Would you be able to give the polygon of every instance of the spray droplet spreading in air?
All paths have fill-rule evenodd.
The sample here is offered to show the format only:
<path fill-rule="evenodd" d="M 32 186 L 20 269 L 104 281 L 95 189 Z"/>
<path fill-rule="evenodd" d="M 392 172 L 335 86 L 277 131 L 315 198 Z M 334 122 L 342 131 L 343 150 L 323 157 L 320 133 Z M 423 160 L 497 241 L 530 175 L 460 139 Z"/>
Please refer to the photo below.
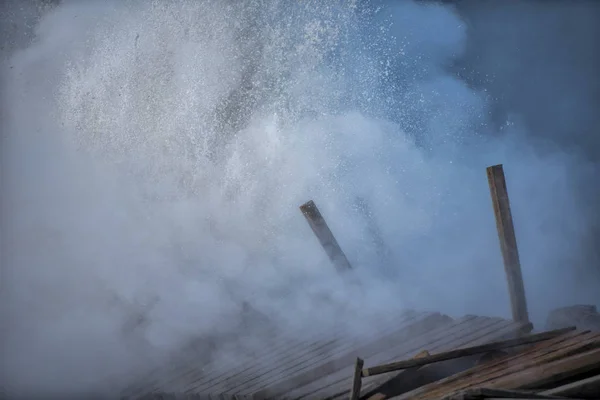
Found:
<path fill-rule="evenodd" d="M 3 372 L 18 390 L 70 392 L 101 387 L 113 376 L 154 365 L 200 336 L 213 338 L 212 360 L 264 346 L 263 324 L 303 338 L 315 329 L 360 332 L 371 317 L 404 309 L 433 309 L 452 314 L 477 313 L 505 315 L 508 304 L 484 168 L 501 161 L 508 169 L 526 278 L 542 268 L 546 260 L 566 252 L 577 237 L 577 214 L 561 233 L 538 235 L 541 222 L 558 225 L 551 204 L 572 205 L 564 166 L 572 161 L 540 158 L 514 135 L 490 140 L 487 97 L 447 71 L 466 48 L 466 26 L 450 7 L 403 2 L 377 7 L 354 1 L 66 1 L 45 11 L 37 22 L 33 42 L 9 57 L 2 75 L 8 195 L 2 198 L 9 210 L 6 262 L 8 334 L 10 371 Z M 310 198 L 315 200 L 354 267 L 353 280 L 338 277 L 297 208 Z M 561 248 L 553 245 L 566 231 L 574 234 Z M 551 186 L 543 170 L 549 165 L 557 171 Z M 513 121 L 503 129 L 524 129 Z M 258 314 L 243 322 L 249 308 Z M 540 292 L 532 282 L 531 294 Z"/>

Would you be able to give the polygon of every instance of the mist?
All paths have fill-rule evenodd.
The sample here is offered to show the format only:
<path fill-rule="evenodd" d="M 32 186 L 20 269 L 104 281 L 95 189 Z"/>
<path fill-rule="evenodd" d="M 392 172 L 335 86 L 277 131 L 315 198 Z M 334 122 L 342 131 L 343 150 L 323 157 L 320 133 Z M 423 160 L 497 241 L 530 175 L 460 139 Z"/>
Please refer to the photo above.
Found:
<path fill-rule="evenodd" d="M 519 74 L 519 65 L 503 76 L 503 60 L 492 52 L 487 62 L 473 63 L 472 21 L 457 7 L 424 2 L 367 3 L 354 1 L 69 1 L 39 7 L 29 4 L 2 14 L 13 27 L 2 53 L 2 348 L 0 380 L 8 392 L 23 394 L 68 394 L 118 389 L 132 373 L 144 373 L 200 337 L 212 343 L 203 355 L 210 363 L 231 363 L 237 353 L 266 350 L 273 332 L 300 338 L 317 335 L 367 335 L 371 321 L 406 309 L 435 310 L 457 317 L 467 313 L 510 318 L 509 302 L 484 167 L 502 162 L 506 171 L 531 318 L 540 326 L 550 309 L 573 303 L 598 303 L 597 274 L 585 254 L 590 235 L 590 198 L 580 186 L 596 170 L 595 160 L 575 146 L 561 146 L 550 128 L 544 147 L 532 129 L 532 105 L 499 101 L 493 90 Z M 338 276 L 297 208 L 311 198 L 319 207 L 355 269 Z M 570 75 L 538 75 L 540 85 L 559 81 L 569 88 Z M 587 115 L 587 97 L 571 95 L 579 115 Z M 511 42 L 491 36 L 480 40 L 507 50 Z M 573 126 L 588 124 L 590 119 L 573 115 Z M 491 72 L 487 79 L 477 78 L 481 70 Z"/>

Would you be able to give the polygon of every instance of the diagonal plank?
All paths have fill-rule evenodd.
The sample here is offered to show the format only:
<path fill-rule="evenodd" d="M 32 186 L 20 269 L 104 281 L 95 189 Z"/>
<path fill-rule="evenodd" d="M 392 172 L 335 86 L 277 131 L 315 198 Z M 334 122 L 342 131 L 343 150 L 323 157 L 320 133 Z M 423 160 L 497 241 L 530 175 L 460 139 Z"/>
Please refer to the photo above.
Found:
<path fill-rule="evenodd" d="M 420 359 L 413 359 L 401 361 L 363 369 L 362 374 L 363 377 L 372 376 L 425 365 L 438 362 L 445 361 L 461 357 L 465 357 L 518 346 L 535 343 L 553 338 L 575 330 L 575 327 L 560 329 L 523 337 L 485 344 L 468 348 L 460 349 L 434 355 Z"/>
<path fill-rule="evenodd" d="M 442 400 L 474 400 L 495 398 L 504 399 L 510 399 L 517 400 L 521 399 L 534 400 L 565 399 L 564 397 L 554 396 L 549 396 L 542 394 L 523 391 L 506 390 L 502 389 L 480 388 L 472 389 L 456 394 L 444 397 Z"/>
<path fill-rule="evenodd" d="M 403 345 L 401 350 L 388 349 L 384 359 L 380 357 L 369 357 L 369 359 L 376 359 L 385 362 L 390 359 L 390 355 L 397 354 L 392 358 L 399 358 L 410 357 L 411 353 L 427 348 L 432 352 L 436 351 L 441 352 L 465 347 L 488 343 L 493 340 L 497 340 L 508 335 L 512 336 L 523 328 L 523 325 L 504 320 L 502 324 L 496 324 L 502 319 L 493 319 L 478 317 L 465 317 L 452 328 L 446 327 L 438 329 L 430 334 L 423 335 Z M 396 395 L 400 393 L 408 392 L 414 383 L 422 378 L 421 368 L 411 374 L 405 374 L 410 369 L 390 374 L 394 376 L 378 375 L 364 386 L 362 398 L 368 397 L 379 388 L 390 388 L 390 395 Z M 337 378 L 326 385 L 320 384 L 315 385 L 319 389 L 311 390 L 303 389 L 289 393 L 291 398 L 320 398 L 332 400 L 348 399 L 349 391 L 345 387 L 351 384 L 350 379 L 346 376 L 351 373 L 351 368 L 346 368 L 341 379 Z M 407 388 L 398 389 L 398 384 L 402 385 L 407 384 Z M 388 386 L 389 380 L 393 381 L 392 387 Z"/>
<path fill-rule="evenodd" d="M 573 396 L 589 396 L 596 395 L 600 390 L 600 375 L 597 375 L 581 380 L 541 392 L 541 394 L 550 395 Z"/>
<path fill-rule="evenodd" d="M 578 334 L 574 332 L 569 334 L 549 340 L 516 355 L 502 358 L 487 365 L 483 365 L 420 388 L 415 391 L 411 392 L 411 399 L 441 397 L 449 393 L 455 393 L 477 387 L 516 389 L 505 382 L 516 376 L 522 376 L 524 370 L 530 369 L 542 364 L 546 364 L 587 350 L 598 342 L 598 337 L 588 334 Z M 562 339 L 567 336 L 567 340 Z"/>

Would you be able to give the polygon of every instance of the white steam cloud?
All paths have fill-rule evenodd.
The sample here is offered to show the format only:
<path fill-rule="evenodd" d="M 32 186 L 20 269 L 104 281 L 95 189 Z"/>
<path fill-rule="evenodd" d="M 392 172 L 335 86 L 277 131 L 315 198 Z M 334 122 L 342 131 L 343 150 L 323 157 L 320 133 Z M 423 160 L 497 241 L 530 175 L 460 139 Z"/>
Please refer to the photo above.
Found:
<path fill-rule="evenodd" d="M 241 346 L 261 346 L 261 333 L 238 329 L 243 310 L 248 306 L 282 329 L 302 326 L 297 336 L 318 329 L 359 330 L 371 316 L 407 308 L 428 309 L 459 315 L 466 313 L 509 316 L 509 305 L 484 168 L 494 163 L 505 163 L 531 313 L 539 321 L 551 307 L 584 300 L 589 291 L 577 289 L 568 269 L 548 267 L 578 251 L 583 222 L 571 190 L 570 172 L 581 164 L 573 155 L 538 156 L 522 138 L 519 122 L 507 121 L 502 139 L 490 139 L 489 98 L 446 71 L 466 51 L 467 27 L 450 7 L 403 2 L 377 8 L 350 1 L 178 1 L 66 1 L 42 14 L 31 43 L 2 60 L 3 143 L 2 236 L 2 384 L 18 393 L 69 393 L 100 390 L 111 377 L 155 363 L 196 337 L 236 335 Z M 310 198 L 318 204 L 355 269 L 348 280 L 337 276 L 297 208 Z M 215 358 L 232 356 L 217 346 Z M 570 298 L 552 295 L 558 285 Z"/>

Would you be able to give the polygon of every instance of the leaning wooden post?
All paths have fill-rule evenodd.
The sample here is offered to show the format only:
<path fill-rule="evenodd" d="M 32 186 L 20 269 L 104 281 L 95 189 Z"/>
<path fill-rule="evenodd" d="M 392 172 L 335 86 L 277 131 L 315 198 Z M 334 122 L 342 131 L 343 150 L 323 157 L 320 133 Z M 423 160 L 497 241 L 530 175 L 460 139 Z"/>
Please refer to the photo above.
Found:
<path fill-rule="evenodd" d="M 311 200 L 299 207 L 308 222 L 314 233 L 327 254 L 330 260 L 339 271 L 348 270 L 352 268 L 344 253 L 332 233 L 323 217 L 314 202 Z"/>
<path fill-rule="evenodd" d="M 501 249 L 508 283 L 511 304 L 513 320 L 518 322 L 529 323 L 529 319 L 523 280 L 514 228 L 510 207 L 510 204 L 502 165 L 495 165 L 487 168 L 487 173 Z"/>
<path fill-rule="evenodd" d="M 362 359 L 357 357 L 355 364 L 355 368 L 353 378 L 353 382 L 350 395 L 350 400 L 359 400 L 362 384 L 362 377 L 361 375 L 364 362 Z"/>

